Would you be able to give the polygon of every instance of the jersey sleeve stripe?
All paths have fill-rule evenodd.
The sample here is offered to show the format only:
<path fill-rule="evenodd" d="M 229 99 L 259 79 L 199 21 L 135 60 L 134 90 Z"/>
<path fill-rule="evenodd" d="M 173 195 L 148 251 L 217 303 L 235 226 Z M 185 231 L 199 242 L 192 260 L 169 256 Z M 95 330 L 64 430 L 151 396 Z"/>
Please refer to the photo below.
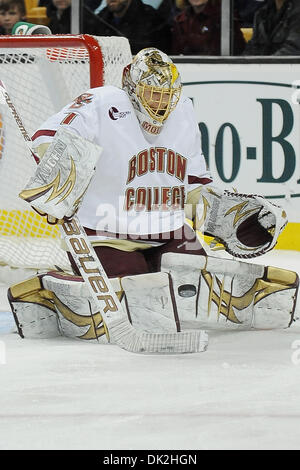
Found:
<path fill-rule="evenodd" d="M 33 141 L 42 136 L 49 136 L 53 137 L 56 133 L 56 130 L 38 130 L 38 131 L 34 133 L 31 139 Z"/>
<path fill-rule="evenodd" d="M 212 182 L 212 179 L 208 178 L 203 178 L 195 176 L 188 175 L 188 184 L 199 184 L 204 185 L 208 184 Z"/>

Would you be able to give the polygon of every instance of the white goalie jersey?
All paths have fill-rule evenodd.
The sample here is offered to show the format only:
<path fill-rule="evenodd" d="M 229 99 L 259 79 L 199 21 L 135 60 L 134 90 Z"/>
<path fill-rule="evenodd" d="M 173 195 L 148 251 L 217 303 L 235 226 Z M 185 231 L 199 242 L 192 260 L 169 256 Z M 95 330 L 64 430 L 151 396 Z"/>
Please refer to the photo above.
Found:
<path fill-rule="evenodd" d="M 127 94 L 121 89 L 110 86 L 90 90 L 80 96 L 72 103 L 66 106 L 58 113 L 50 118 L 37 130 L 32 139 L 37 154 L 44 144 L 50 142 L 59 127 L 63 126 L 102 148 L 102 153 L 97 163 L 95 175 L 89 186 L 78 214 L 83 225 L 88 228 L 101 232 L 130 235 L 148 235 L 174 231 L 184 224 L 184 205 L 188 191 L 198 185 L 211 180 L 201 149 L 200 133 L 196 121 L 191 100 L 183 96 L 163 127 L 160 134 L 150 137 L 143 132 Z"/>

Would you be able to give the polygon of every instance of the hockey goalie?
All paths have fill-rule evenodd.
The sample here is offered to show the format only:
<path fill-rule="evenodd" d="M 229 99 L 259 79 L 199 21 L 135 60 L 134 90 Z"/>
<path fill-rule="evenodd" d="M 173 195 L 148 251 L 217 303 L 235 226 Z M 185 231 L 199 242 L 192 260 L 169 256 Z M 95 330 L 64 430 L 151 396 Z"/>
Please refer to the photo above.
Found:
<path fill-rule="evenodd" d="M 41 160 L 36 171 L 20 195 L 51 223 L 69 220 L 76 213 L 132 324 L 139 330 L 150 332 L 178 332 L 197 329 L 266 329 L 290 327 L 294 320 L 299 280 L 296 272 L 252 263 L 248 259 L 259 256 L 274 248 L 278 237 L 288 221 L 284 211 L 260 196 L 242 193 L 215 187 L 201 151 L 200 135 L 191 100 L 184 96 L 177 68 L 168 56 L 154 47 L 141 50 L 124 70 L 122 90 L 112 86 L 90 89 L 45 122 L 32 137 L 35 151 Z M 106 341 L 106 327 L 72 256 L 68 253 L 73 272 L 48 272 L 10 287 L 8 295 L 20 336 L 27 338 L 47 338 L 60 335 L 89 340 Z M 207 234 L 222 244 L 227 254 L 221 257 L 209 252 L 199 233 Z"/>

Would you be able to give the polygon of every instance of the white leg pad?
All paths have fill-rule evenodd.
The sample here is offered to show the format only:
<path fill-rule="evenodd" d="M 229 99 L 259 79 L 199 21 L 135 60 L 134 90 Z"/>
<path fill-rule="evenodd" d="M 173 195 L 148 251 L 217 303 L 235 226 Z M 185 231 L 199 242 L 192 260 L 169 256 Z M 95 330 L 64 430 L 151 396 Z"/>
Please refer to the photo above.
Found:
<path fill-rule="evenodd" d="M 248 329 L 252 328 L 263 329 L 288 327 L 293 320 L 299 282 L 298 275 L 294 272 L 278 268 L 268 267 L 232 260 L 194 255 L 167 253 L 162 256 L 161 269 L 171 275 L 173 281 L 174 291 L 182 329 L 191 328 L 220 329 Z"/>
<path fill-rule="evenodd" d="M 67 337 L 83 339 L 96 340 L 105 334 L 102 317 L 93 300 L 90 295 L 87 287 L 81 278 L 65 278 L 60 275 L 55 276 L 51 275 L 45 275 L 42 279 L 43 287 L 48 291 L 50 291 L 54 294 L 52 300 L 55 306 L 57 314 L 59 326 L 62 335 Z"/>
<path fill-rule="evenodd" d="M 128 276 L 121 279 L 121 284 L 125 293 L 127 312 L 130 319 L 135 328 L 148 332 L 158 332 L 165 331 L 174 332 L 179 331 L 179 325 L 177 329 L 177 315 L 175 299 L 171 295 L 170 286 L 171 278 L 167 273 L 161 272 L 145 274 L 132 276 Z"/>
<path fill-rule="evenodd" d="M 28 338 L 49 338 L 62 335 L 67 337 L 107 342 L 102 317 L 89 294 L 88 288 L 80 277 L 66 275 L 59 273 L 50 273 L 27 280 L 11 287 L 8 292 L 8 296 L 20 336 Z M 120 284 L 118 279 L 111 280 L 116 292 L 120 292 Z"/>
<path fill-rule="evenodd" d="M 50 309 L 39 304 L 33 304 L 25 302 L 16 302 L 12 301 L 11 306 L 18 329 L 19 334 L 23 337 L 35 338 L 40 339 L 57 337 L 61 335 L 59 328 L 58 321 L 56 313 Z"/>

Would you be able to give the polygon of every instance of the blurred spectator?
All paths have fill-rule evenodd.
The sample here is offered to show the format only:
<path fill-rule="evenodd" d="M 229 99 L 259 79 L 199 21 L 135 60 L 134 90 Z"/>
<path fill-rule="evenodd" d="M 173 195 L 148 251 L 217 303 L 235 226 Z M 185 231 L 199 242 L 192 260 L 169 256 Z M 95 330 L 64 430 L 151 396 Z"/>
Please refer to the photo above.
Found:
<path fill-rule="evenodd" d="M 253 38 L 248 42 L 243 55 L 274 55 L 278 56 L 287 55 L 300 55 L 300 4 L 299 0 L 267 0 L 266 4 L 257 11 L 255 15 L 253 29 Z"/>
<path fill-rule="evenodd" d="M 162 0 L 158 6 L 157 11 L 161 16 L 164 19 L 168 22 L 168 24 L 172 25 L 174 17 L 180 12 L 180 8 L 178 8 L 176 4 L 177 2 L 174 0 Z"/>
<path fill-rule="evenodd" d="M 179 10 L 183 10 L 186 6 L 186 1 L 184 0 L 175 0 L 175 4 L 177 9 Z"/>
<path fill-rule="evenodd" d="M 107 6 L 106 1 L 107 0 L 103 0 L 99 3 L 101 4 L 96 8 L 95 13 L 96 14 L 98 14 L 101 10 Z"/>
<path fill-rule="evenodd" d="M 110 36 L 115 36 L 117 35 L 126 37 L 129 41 L 132 53 L 135 54 L 143 48 L 153 46 L 158 48 L 169 54 L 170 42 L 170 29 L 165 21 L 161 17 L 155 9 L 149 5 L 144 4 L 141 0 L 106 0 L 107 6 L 99 12 L 98 17 L 100 20 L 98 28 L 97 35 Z"/>
<path fill-rule="evenodd" d="M 0 35 L 10 35 L 12 31 L 14 24 L 20 21 L 24 21 L 26 18 L 26 10 L 24 0 L 0 0 Z"/>
<path fill-rule="evenodd" d="M 181 0 L 142 0 L 143 3 L 151 6 L 157 10 L 163 21 L 167 23 L 170 29 L 174 16 L 181 10 L 176 6 L 177 1 L 183 1 Z M 99 6 L 95 11 L 96 14 L 100 13 L 101 10 L 107 6 L 106 0 L 102 0 L 101 4 Z"/>
<path fill-rule="evenodd" d="M 106 3 L 105 0 L 83 0 L 83 5 L 87 7 L 94 12 L 95 10 L 101 6 L 101 4 L 104 4 L 105 7 Z M 52 3 L 52 0 L 39 0 L 38 5 L 41 6 L 47 7 L 48 5 Z"/>
<path fill-rule="evenodd" d="M 172 44 L 171 53 L 175 55 L 183 54 L 184 55 L 220 55 L 221 49 L 221 2 L 218 0 L 185 0 L 185 8 L 175 17 L 172 30 Z M 242 54 L 245 46 L 245 42 L 238 19 L 234 17 L 234 41 L 233 54 L 236 55 Z"/>
<path fill-rule="evenodd" d="M 240 19 L 241 27 L 246 28 L 252 28 L 253 24 L 254 15 L 257 9 L 263 6 L 265 2 L 265 0 L 234 0 L 234 7 L 235 7 Z"/>
<path fill-rule="evenodd" d="M 86 6 L 91 10 L 94 12 L 100 5 L 101 7 L 102 1 L 103 0 L 84 0 L 83 3 Z"/>
<path fill-rule="evenodd" d="M 163 4 L 168 3 L 174 5 L 176 0 L 142 0 L 143 2 L 144 3 L 149 5 L 158 10 L 165 7 L 164 6 Z M 102 0 L 102 1 L 97 10 L 98 10 L 98 12 L 102 9 L 107 6 L 107 4 L 106 0 Z"/>
<path fill-rule="evenodd" d="M 162 0 L 142 0 L 144 4 L 147 4 L 151 6 L 156 9 L 158 9 L 158 8 L 162 2 Z"/>
<path fill-rule="evenodd" d="M 71 32 L 71 0 L 51 0 L 47 7 L 47 15 L 50 20 L 48 26 L 53 34 L 67 34 Z M 83 15 L 82 22 L 81 33 L 94 34 L 96 35 L 98 30 L 98 20 L 96 16 L 83 4 Z"/>

